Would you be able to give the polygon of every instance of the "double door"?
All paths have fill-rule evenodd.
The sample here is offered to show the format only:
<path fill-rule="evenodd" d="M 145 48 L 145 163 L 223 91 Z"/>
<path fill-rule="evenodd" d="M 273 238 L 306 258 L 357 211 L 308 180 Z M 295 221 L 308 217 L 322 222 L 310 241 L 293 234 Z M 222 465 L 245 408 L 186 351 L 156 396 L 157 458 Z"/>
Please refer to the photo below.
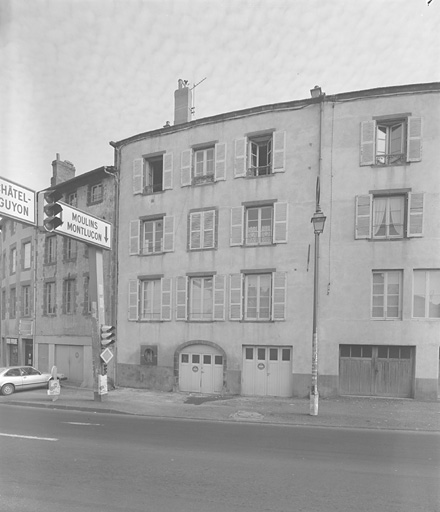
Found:
<path fill-rule="evenodd" d="M 204 393 L 210 394 L 221 393 L 223 388 L 223 356 L 211 347 L 200 345 L 198 346 L 190 346 L 180 353 L 179 360 L 179 387 L 181 391 Z"/>

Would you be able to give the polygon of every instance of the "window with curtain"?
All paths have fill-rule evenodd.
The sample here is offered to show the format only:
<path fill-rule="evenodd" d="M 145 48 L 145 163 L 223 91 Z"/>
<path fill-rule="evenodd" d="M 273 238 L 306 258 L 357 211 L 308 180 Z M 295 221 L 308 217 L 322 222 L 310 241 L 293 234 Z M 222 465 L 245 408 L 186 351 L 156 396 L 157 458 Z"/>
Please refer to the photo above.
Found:
<path fill-rule="evenodd" d="M 383 238 L 387 239 L 394 238 L 403 238 L 404 234 L 404 222 L 405 200 L 404 196 L 375 196 L 373 199 L 373 238 Z"/>

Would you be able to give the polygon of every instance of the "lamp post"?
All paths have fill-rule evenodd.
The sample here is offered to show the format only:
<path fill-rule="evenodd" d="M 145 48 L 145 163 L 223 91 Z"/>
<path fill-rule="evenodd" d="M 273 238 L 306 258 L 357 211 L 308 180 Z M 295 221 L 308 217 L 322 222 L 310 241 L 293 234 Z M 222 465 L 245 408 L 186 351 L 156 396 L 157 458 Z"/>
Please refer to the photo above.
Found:
<path fill-rule="evenodd" d="M 318 348 L 317 325 L 318 299 L 318 291 L 319 269 L 318 263 L 319 257 L 319 236 L 323 231 L 326 218 L 321 210 L 319 203 L 319 177 L 317 183 L 316 206 L 316 210 L 311 220 L 314 229 L 315 237 L 314 262 L 314 286 L 313 309 L 313 327 L 312 350 L 312 375 L 310 395 L 310 415 L 314 416 L 318 416 L 318 404 L 319 400 L 318 383 Z"/>

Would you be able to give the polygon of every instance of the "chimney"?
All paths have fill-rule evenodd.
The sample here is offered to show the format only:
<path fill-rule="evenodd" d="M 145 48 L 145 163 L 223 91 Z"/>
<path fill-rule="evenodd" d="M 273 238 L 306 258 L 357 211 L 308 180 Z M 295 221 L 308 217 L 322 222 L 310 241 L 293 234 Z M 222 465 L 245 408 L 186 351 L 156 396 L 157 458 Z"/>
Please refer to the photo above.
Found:
<path fill-rule="evenodd" d="M 191 92 L 188 86 L 188 81 L 180 79 L 178 81 L 178 89 L 174 92 L 175 104 L 174 125 L 186 123 L 191 120 Z"/>
<path fill-rule="evenodd" d="M 67 161 L 60 161 L 60 156 L 57 152 L 56 159 L 52 162 L 53 174 L 51 181 L 51 185 L 52 187 L 69 180 L 75 178 L 75 171 L 76 171 L 74 166 L 71 162 Z"/>

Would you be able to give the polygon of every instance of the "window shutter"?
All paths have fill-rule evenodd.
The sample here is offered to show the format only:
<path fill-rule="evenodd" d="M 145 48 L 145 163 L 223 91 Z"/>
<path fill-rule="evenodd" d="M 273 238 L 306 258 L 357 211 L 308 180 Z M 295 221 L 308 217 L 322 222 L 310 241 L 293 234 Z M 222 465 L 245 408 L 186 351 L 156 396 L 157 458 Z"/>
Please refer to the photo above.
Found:
<path fill-rule="evenodd" d="M 216 247 L 215 246 L 215 210 L 210 210 L 203 212 L 203 248 L 207 248 L 207 249 Z"/>
<path fill-rule="evenodd" d="M 139 297 L 138 295 L 139 289 L 137 280 L 129 280 L 129 293 L 128 316 L 128 321 L 138 321 L 138 305 Z"/>
<path fill-rule="evenodd" d="M 166 153 L 163 157 L 163 190 L 169 190 L 173 188 L 173 153 Z"/>
<path fill-rule="evenodd" d="M 136 255 L 140 253 L 140 236 L 141 220 L 134 220 L 130 222 L 129 235 L 129 255 Z"/>
<path fill-rule="evenodd" d="M 376 130 L 376 121 L 365 121 L 361 123 L 361 136 L 360 159 L 360 166 L 369 166 L 375 164 L 375 156 L 376 152 L 375 148 Z"/>
<path fill-rule="evenodd" d="M 231 321 L 237 321 L 241 320 L 243 315 L 242 310 L 243 306 L 242 293 L 242 274 L 230 274 L 230 292 L 229 313 L 229 317 Z"/>
<path fill-rule="evenodd" d="M 423 222 L 424 200 L 424 193 L 409 193 L 408 198 L 408 223 L 407 221 L 408 228 L 407 237 L 419 237 L 423 236 Z"/>
<path fill-rule="evenodd" d="M 276 321 L 277 320 L 285 320 L 286 312 L 286 290 L 287 272 L 273 272 L 273 289 L 272 312 L 272 319 Z"/>
<path fill-rule="evenodd" d="M 172 292 L 172 278 L 161 278 L 161 321 L 170 321 L 172 313 L 171 314 Z"/>
<path fill-rule="evenodd" d="M 274 173 L 281 172 L 285 172 L 285 153 L 286 135 L 286 131 L 277 131 L 273 133 L 273 162 L 272 164 Z"/>
<path fill-rule="evenodd" d="M 134 159 L 133 162 L 133 194 L 139 194 L 143 193 L 143 159 L 141 158 L 139 159 Z"/>
<path fill-rule="evenodd" d="M 422 119 L 419 117 L 408 117 L 408 126 L 407 149 L 407 161 L 412 162 L 421 161 L 422 153 Z"/>
<path fill-rule="evenodd" d="M 356 215 L 355 222 L 355 239 L 367 239 L 371 238 L 371 223 L 372 201 L 372 195 L 371 194 L 365 195 L 356 196 L 355 215 Z"/>
<path fill-rule="evenodd" d="M 191 170 L 192 150 L 190 149 L 184 150 L 181 154 L 181 187 L 187 186 L 191 185 Z"/>
<path fill-rule="evenodd" d="M 246 177 L 246 154 L 247 138 L 235 139 L 234 169 L 234 178 L 241 177 Z"/>
<path fill-rule="evenodd" d="M 163 247 L 163 252 L 170 252 L 174 251 L 174 216 L 166 216 L 163 218 L 164 224 Z"/>
<path fill-rule="evenodd" d="M 202 218 L 202 212 L 192 212 L 190 215 L 190 250 L 197 249 L 201 249 L 201 240 Z"/>
<path fill-rule="evenodd" d="M 287 243 L 288 213 L 288 203 L 286 202 L 274 203 L 274 222 L 273 239 L 273 243 Z"/>
<path fill-rule="evenodd" d="M 176 279 L 176 320 L 180 320 L 185 321 L 187 318 L 187 292 L 188 278 L 185 276 L 178 276 Z"/>
<path fill-rule="evenodd" d="M 243 232 L 244 210 L 244 206 L 236 207 L 231 208 L 231 218 L 230 241 L 230 246 L 239 246 L 243 244 Z"/>
<path fill-rule="evenodd" d="M 215 181 L 226 180 L 226 143 L 216 143 L 215 146 Z"/>
<path fill-rule="evenodd" d="M 221 321 L 225 321 L 225 310 L 226 288 L 226 275 L 214 275 L 214 280 L 213 309 L 213 320 Z"/>

